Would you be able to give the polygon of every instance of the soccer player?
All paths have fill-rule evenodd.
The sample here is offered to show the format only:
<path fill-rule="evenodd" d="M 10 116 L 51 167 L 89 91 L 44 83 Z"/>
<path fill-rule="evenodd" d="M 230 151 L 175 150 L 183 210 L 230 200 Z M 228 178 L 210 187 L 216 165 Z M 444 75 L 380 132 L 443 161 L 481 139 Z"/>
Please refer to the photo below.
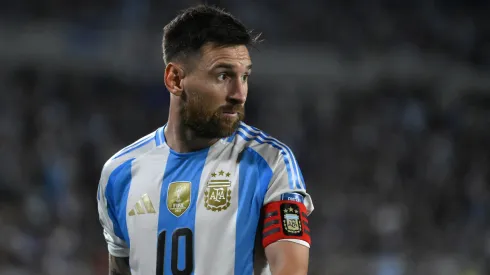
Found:
<path fill-rule="evenodd" d="M 184 10 L 164 28 L 163 53 L 165 65 L 164 82 L 171 96 L 168 121 L 165 125 L 118 152 L 106 162 L 103 168 L 97 194 L 99 215 L 109 252 L 109 274 L 174 275 L 230 275 L 253 274 L 296 275 L 307 274 L 310 242 L 310 235 L 307 218 L 313 209 L 311 198 L 307 193 L 301 172 L 292 152 L 286 145 L 261 131 L 242 122 L 248 89 L 247 82 L 252 66 L 248 48 L 258 40 L 243 24 L 230 14 L 212 7 L 201 5 Z"/>

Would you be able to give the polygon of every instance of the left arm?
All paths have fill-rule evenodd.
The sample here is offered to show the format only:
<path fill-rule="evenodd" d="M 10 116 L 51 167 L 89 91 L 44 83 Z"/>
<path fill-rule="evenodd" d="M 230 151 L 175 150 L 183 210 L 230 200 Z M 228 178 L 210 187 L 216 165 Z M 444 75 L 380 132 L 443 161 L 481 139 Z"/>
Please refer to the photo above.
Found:
<path fill-rule="evenodd" d="M 309 248 L 303 245 L 294 242 L 286 241 L 278 241 L 271 244 L 265 248 L 265 252 L 267 259 L 269 263 L 272 274 L 277 275 L 306 275 L 308 270 Z"/>
<path fill-rule="evenodd" d="M 265 255 L 269 264 L 270 269 L 273 275 L 306 275 L 308 271 L 309 254 L 309 250 L 311 243 L 310 231 L 308 223 L 308 217 L 314 208 L 310 195 L 306 191 L 304 181 L 300 170 L 295 158 L 290 151 L 288 162 L 283 156 L 278 154 L 274 162 L 269 162 L 272 173 L 267 191 L 264 198 L 262 240 L 265 251 Z"/>

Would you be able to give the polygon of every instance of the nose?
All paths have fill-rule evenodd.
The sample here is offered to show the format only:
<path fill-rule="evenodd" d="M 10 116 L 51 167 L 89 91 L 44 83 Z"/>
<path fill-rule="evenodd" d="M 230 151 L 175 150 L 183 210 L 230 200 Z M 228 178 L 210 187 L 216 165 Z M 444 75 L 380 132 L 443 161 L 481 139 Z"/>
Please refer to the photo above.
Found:
<path fill-rule="evenodd" d="M 232 103 L 235 104 L 244 104 L 246 100 L 248 90 L 248 86 L 246 82 L 243 82 L 239 80 L 233 81 L 233 84 L 230 86 L 227 100 Z"/>

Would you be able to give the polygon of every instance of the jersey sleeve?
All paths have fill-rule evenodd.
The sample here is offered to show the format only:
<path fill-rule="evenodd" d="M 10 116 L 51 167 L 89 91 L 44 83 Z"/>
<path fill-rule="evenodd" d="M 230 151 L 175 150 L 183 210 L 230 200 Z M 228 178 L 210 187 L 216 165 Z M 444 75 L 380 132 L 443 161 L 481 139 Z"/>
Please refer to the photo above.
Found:
<path fill-rule="evenodd" d="M 288 194 L 299 194 L 303 199 L 303 204 L 305 205 L 308 216 L 314 209 L 311 197 L 307 192 L 302 173 L 296 160 L 290 149 L 286 150 L 292 153 L 289 154 L 281 153 L 276 157 L 273 165 L 272 166 L 272 176 L 264 201 L 264 206 L 271 202 L 278 201 L 285 199 L 291 200 L 299 197 L 295 196 L 288 196 Z"/>
<path fill-rule="evenodd" d="M 103 229 L 103 234 L 108 246 L 108 251 L 112 256 L 119 257 L 129 257 L 129 248 L 124 240 L 117 236 L 114 229 L 118 226 L 114 213 L 112 213 L 112 209 L 115 209 L 109 204 L 111 203 L 106 196 L 106 189 L 109 179 L 110 169 L 105 165 L 102 172 L 97 192 L 97 199 L 99 219 Z"/>
<path fill-rule="evenodd" d="M 263 236 L 263 247 L 277 241 L 289 241 L 298 243 L 309 247 L 311 242 L 310 232 L 308 225 L 308 217 L 314 209 L 311 197 L 307 192 L 301 170 L 291 150 L 286 147 L 278 154 L 271 166 L 272 176 L 264 200 L 263 213 L 264 213 Z"/>

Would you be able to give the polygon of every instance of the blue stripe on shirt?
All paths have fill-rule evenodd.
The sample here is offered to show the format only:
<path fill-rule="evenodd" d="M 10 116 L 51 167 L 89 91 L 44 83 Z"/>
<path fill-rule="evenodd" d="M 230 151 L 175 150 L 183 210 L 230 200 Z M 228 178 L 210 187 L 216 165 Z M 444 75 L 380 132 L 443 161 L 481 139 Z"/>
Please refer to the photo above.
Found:
<path fill-rule="evenodd" d="M 113 224 L 113 228 L 115 235 L 126 242 L 129 248 L 130 245 L 130 241 L 127 228 L 126 219 L 126 212 L 127 200 L 132 177 L 131 171 L 133 159 L 130 159 L 120 165 L 110 174 L 105 192 L 109 216 Z"/>
<path fill-rule="evenodd" d="M 293 179 L 291 167 L 288 155 L 286 153 L 280 146 L 275 143 L 271 141 L 265 141 L 257 137 L 257 135 L 250 137 L 247 135 L 251 135 L 249 133 L 245 132 L 245 130 L 240 128 L 237 132 L 237 134 L 247 141 L 252 141 L 252 140 L 257 142 L 260 144 L 268 144 L 275 148 L 279 150 L 283 157 L 288 175 L 288 181 L 290 190 L 291 189 L 295 189 L 295 183 Z"/>
<path fill-rule="evenodd" d="M 286 163 L 287 166 L 291 165 L 295 176 L 292 178 L 294 188 L 290 189 L 297 189 L 295 188 L 305 189 L 305 186 L 303 185 L 304 181 L 298 165 L 293 153 L 290 148 L 283 143 L 276 139 L 270 136 L 267 136 L 259 130 L 243 123 L 238 127 L 245 131 L 248 135 L 252 136 L 257 140 L 263 140 L 264 143 L 274 144 L 279 147 L 284 156 L 286 156 L 285 161 L 288 159 L 292 162 L 290 163 Z M 289 177 L 292 175 L 288 173 Z"/>
<path fill-rule="evenodd" d="M 239 180 L 238 203 L 238 208 L 236 226 L 235 263 L 234 275 L 249 274 L 253 274 L 254 262 L 254 249 L 256 233 L 262 207 L 269 183 L 272 177 L 272 171 L 265 160 L 255 151 L 250 148 L 246 148 L 243 152 L 239 166 Z"/>
<path fill-rule="evenodd" d="M 205 149 L 197 152 L 187 153 L 177 153 L 172 151 L 167 160 L 164 177 L 162 183 L 158 225 L 158 235 L 163 231 L 166 232 L 164 268 L 164 274 L 172 274 L 171 267 L 172 242 L 173 240 L 172 236 L 176 229 L 181 228 L 189 228 L 194 234 L 195 230 L 196 206 L 201 176 L 206 160 L 209 149 Z M 190 204 L 183 214 L 177 217 L 168 210 L 167 203 L 167 193 L 170 184 L 176 182 L 191 182 Z M 184 269 L 186 260 L 185 253 L 186 249 L 182 236 L 177 241 L 179 255 L 177 265 L 180 271 Z"/>
<path fill-rule="evenodd" d="M 155 136 L 156 146 L 158 146 L 164 142 L 164 129 L 166 125 L 163 125 L 165 126 L 160 127 L 156 132 Z"/>
<path fill-rule="evenodd" d="M 123 149 L 120 153 L 113 157 L 113 159 L 116 159 L 125 155 L 137 149 L 142 147 L 147 144 L 153 141 L 155 137 L 153 134 L 152 136 L 151 136 L 140 141 Z"/>

